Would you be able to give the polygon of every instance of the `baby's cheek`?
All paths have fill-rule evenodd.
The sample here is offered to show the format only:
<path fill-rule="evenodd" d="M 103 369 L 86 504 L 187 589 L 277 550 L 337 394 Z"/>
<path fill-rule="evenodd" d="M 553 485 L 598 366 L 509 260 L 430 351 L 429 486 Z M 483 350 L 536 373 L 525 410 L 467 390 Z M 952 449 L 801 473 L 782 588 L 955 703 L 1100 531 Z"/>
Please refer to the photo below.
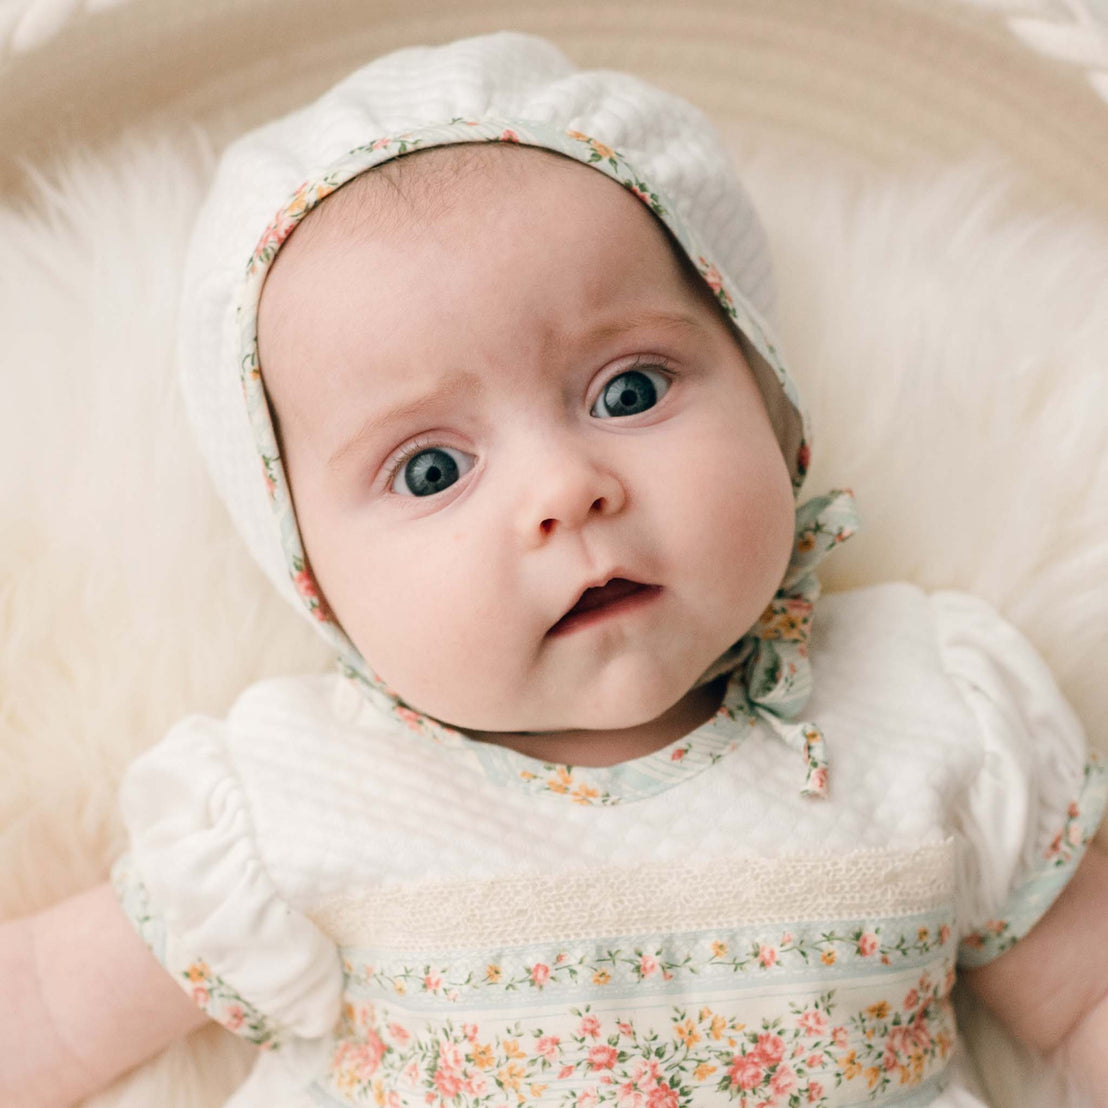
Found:
<path fill-rule="evenodd" d="M 450 559 L 424 560 L 420 572 L 408 575 L 407 585 L 390 590 L 381 599 L 381 610 L 375 628 L 366 635 L 374 659 L 367 657 L 386 681 L 414 706 L 440 718 L 460 719 L 496 685 L 507 663 L 496 655 L 510 612 L 500 610 L 496 597 L 482 587 L 483 582 Z"/>
<path fill-rule="evenodd" d="M 795 514 L 791 488 L 786 471 L 775 472 L 772 467 L 755 478 L 732 489 L 730 495 L 715 502 L 716 524 L 705 531 L 703 572 L 711 579 L 713 573 L 725 600 L 734 607 L 739 621 L 753 622 L 781 585 L 791 553 Z"/>

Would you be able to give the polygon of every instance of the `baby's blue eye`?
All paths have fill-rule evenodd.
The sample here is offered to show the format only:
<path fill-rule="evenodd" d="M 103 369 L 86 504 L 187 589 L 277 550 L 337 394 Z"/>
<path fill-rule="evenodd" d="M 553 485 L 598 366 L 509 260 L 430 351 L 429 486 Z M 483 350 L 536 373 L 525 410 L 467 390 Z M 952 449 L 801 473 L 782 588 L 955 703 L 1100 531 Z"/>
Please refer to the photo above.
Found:
<path fill-rule="evenodd" d="M 404 495 L 422 497 L 436 494 L 450 487 L 472 466 L 472 458 L 460 451 L 443 447 L 433 447 L 418 451 L 405 461 L 394 478 L 392 487 L 394 492 Z"/>
<path fill-rule="evenodd" d="M 637 414 L 654 406 L 669 387 L 669 378 L 659 370 L 648 368 L 635 368 L 618 373 L 604 387 L 590 411 L 591 415 L 604 419 Z"/>

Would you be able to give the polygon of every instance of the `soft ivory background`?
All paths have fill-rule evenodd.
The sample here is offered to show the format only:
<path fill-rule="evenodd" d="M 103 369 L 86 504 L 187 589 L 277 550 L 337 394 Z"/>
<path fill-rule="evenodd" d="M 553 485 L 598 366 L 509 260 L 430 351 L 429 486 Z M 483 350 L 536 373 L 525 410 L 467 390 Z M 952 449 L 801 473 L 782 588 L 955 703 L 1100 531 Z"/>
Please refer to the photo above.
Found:
<path fill-rule="evenodd" d="M 850 484 L 859 497 L 866 529 L 831 560 L 824 580 L 834 589 L 897 577 L 980 592 L 1023 629 L 1049 659 L 1095 740 L 1105 747 L 1108 547 L 1108 220 L 1086 183 L 1108 148 L 1090 141 L 1093 93 L 1075 92 L 1071 74 L 1034 60 L 1024 74 L 994 23 L 970 34 L 960 15 L 947 26 L 952 57 L 1010 63 L 1027 81 L 1000 87 L 918 45 L 936 25 L 858 0 L 841 0 L 838 25 L 812 7 L 809 42 L 763 4 L 735 5 L 734 16 L 763 38 L 740 49 L 783 62 L 750 76 L 687 41 L 663 79 L 716 114 L 768 225 L 779 271 L 780 328 L 816 426 L 810 493 Z M 221 711 L 251 678 L 328 664 L 312 633 L 285 609 L 241 551 L 191 449 L 172 373 L 177 277 L 187 231 L 212 163 L 212 146 L 290 92 L 255 75 L 224 80 L 229 106 L 215 111 L 215 77 L 183 94 L 192 107 L 142 116 L 130 135 L 86 105 L 87 150 L 42 143 L 82 113 L 53 85 L 57 122 L 24 99 L 23 119 L 39 122 L 0 210 L 0 326 L 4 388 L 0 425 L 0 916 L 32 910 L 100 880 L 122 846 L 114 794 L 125 763 L 187 710 Z M 243 1073 L 251 1052 L 215 1027 L 180 1045 L 93 1103 L 106 1106 L 215 1106 Z M 1013 1056 L 988 1022 L 971 1012 L 969 1029 L 997 1104 L 1054 1108 L 1064 1095 L 1036 1064 Z M 106 99 L 120 95 L 119 42 L 106 46 L 112 72 L 77 26 L 40 47 L 102 76 Z M 660 4 L 642 3 L 653 22 L 623 33 L 632 67 L 655 79 L 651 36 L 673 31 Z M 574 10 L 564 46 L 590 65 L 617 53 L 618 38 L 585 34 L 588 16 Z M 292 70 L 308 86 L 339 64 L 323 36 Z M 855 72 L 887 81 L 874 97 L 850 84 L 832 45 L 850 40 Z M 889 135 L 920 148 L 946 118 L 952 135 L 906 161 Z M 195 37 L 228 15 L 197 7 Z M 380 35 L 418 39 L 422 27 L 392 22 Z M 136 81 L 133 104 L 162 87 L 150 76 Z M 11 67 L 0 71 L 0 93 L 21 90 Z M 903 85 L 883 52 L 899 41 Z M 136 44 L 161 41 L 148 26 L 133 25 Z M 431 34 L 458 29 L 436 8 Z M 719 4 L 698 6 L 727 30 Z M 801 0 L 787 0 L 788 18 L 803 16 Z M 20 100 L 0 97 L 0 117 Z"/>

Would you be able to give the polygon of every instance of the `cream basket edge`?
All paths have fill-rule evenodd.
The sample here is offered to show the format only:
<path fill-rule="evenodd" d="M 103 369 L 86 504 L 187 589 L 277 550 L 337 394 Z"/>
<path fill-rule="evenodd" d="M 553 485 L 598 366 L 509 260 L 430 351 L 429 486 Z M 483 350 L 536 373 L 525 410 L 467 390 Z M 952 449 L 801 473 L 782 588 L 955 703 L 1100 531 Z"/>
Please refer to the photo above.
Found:
<path fill-rule="evenodd" d="M 367 58 L 410 42 L 435 42 L 506 27 L 548 35 L 582 65 L 622 67 L 641 72 L 704 107 L 722 124 L 769 130 L 879 166 L 910 166 L 920 159 L 953 162 L 987 144 L 1025 171 L 1042 198 L 1108 211 L 1108 0 L 697 0 L 677 5 L 668 0 L 545 3 L 541 0 L 517 0 L 509 6 L 429 0 L 377 0 L 370 6 L 356 0 L 196 0 L 0 0 L 0 191 L 19 193 L 22 163 L 43 167 L 75 141 L 96 146 L 121 130 L 163 117 L 189 120 L 203 126 L 216 143 L 315 94 Z"/>

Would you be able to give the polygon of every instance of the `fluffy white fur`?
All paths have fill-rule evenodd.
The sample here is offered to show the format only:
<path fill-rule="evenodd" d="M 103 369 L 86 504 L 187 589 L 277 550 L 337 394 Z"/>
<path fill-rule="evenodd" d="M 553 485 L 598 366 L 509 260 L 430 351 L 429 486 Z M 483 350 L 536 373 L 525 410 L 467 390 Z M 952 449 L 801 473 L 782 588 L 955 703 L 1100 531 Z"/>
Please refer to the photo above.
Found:
<path fill-rule="evenodd" d="M 113 797 L 128 760 L 186 711 L 222 711 L 240 688 L 263 674 L 319 668 L 328 661 L 308 627 L 279 600 L 240 548 L 191 447 L 171 369 L 178 272 L 188 230 L 213 160 L 196 135 L 132 136 L 100 157 L 76 156 L 50 178 L 35 177 L 31 209 L 0 211 L 0 325 L 8 368 L 0 414 L 0 673 L 0 916 L 33 910 L 101 879 L 123 843 Z M 780 329 L 817 428 L 811 492 L 846 484 L 857 492 L 866 527 L 830 562 L 824 583 L 831 588 L 899 578 L 982 593 L 1024 630 L 1048 658 L 1095 740 L 1106 732 L 1108 689 L 1102 677 L 1108 615 L 1108 445 L 1104 417 L 1108 409 L 1108 233 L 1078 214 L 1018 208 L 1005 182 L 1013 171 L 981 165 L 902 179 L 878 179 L 767 148 L 743 172 L 769 227 L 778 265 Z M 251 1050 L 214 1026 L 183 1042 L 90 1104 L 190 1108 L 220 1104 L 248 1067 Z M 1058 1105 L 1063 1094 L 1030 1060 L 1019 1061 L 987 1021 L 972 1013 L 968 1029 L 997 1105 Z"/>

